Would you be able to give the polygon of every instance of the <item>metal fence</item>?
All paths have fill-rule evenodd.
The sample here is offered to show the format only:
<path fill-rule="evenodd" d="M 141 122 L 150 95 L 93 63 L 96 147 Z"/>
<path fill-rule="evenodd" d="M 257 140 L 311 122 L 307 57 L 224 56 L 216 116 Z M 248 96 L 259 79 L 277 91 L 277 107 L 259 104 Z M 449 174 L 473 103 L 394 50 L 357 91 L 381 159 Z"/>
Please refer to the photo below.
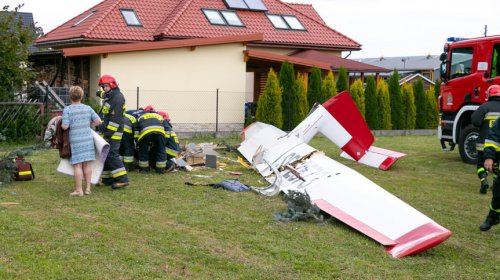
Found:
<path fill-rule="evenodd" d="M 128 109 L 136 109 L 145 107 L 151 105 L 158 111 L 165 111 L 169 114 L 175 129 L 179 133 L 193 134 L 200 133 L 232 133 L 241 131 L 243 127 L 245 119 L 245 102 L 246 92 L 231 91 L 216 89 L 208 91 L 157 90 L 144 89 L 138 87 L 134 89 L 126 88 L 121 88 L 127 99 Z"/>

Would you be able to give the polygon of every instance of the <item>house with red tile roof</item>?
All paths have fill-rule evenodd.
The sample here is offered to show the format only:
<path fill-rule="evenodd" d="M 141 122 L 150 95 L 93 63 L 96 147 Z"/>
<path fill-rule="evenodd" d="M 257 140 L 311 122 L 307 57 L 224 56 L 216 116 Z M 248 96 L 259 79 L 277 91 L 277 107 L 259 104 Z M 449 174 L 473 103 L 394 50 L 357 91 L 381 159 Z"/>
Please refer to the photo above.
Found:
<path fill-rule="evenodd" d="M 327 71 L 343 66 L 350 71 L 384 72 L 388 70 L 340 58 L 342 52 L 361 50 L 361 44 L 328 26 L 311 5 L 286 3 L 278 0 L 105 0 L 61 25 L 37 40 L 35 46 L 59 51 L 62 55 L 64 62 L 53 80 L 67 85 L 82 83 L 88 92 L 96 91 L 99 75 L 110 74 L 115 76 L 127 100 L 127 107 L 131 109 L 153 104 L 156 109 L 168 111 L 178 130 L 213 131 L 214 123 L 220 130 L 235 131 L 240 130 L 244 121 L 244 102 L 256 101 L 265 83 L 270 67 L 279 72 L 280 64 L 286 60 L 294 64 L 296 71 L 306 73 L 314 66 Z"/>

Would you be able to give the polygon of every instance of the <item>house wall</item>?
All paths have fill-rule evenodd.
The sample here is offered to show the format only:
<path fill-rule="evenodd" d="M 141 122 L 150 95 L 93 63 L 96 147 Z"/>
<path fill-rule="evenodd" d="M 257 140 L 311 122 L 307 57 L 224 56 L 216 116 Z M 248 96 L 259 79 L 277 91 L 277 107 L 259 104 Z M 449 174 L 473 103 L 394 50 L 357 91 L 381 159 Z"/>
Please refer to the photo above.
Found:
<path fill-rule="evenodd" d="M 240 43 L 211 46 L 201 46 L 194 48 L 184 48 L 118 53 L 114 53 L 101 56 L 93 62 L 91 77 L 97 77 L 97 74 L 109 74 L 114 76 L 125 96 L 127 109 L 143 108 L 151 103 L 156 110 L 168 112 L 177 131 L 187 132 L 198 131 L 215 131 L 215 124 L 218 123 L 217 131 L 241 131 L 244 121 L 244 109 L 246 86 L 246 64 L 243 58 L 243 51 L 246 47 Z M 216 114 L 217 102 L 217 89 L 218 91 L 218 114 Z"/>

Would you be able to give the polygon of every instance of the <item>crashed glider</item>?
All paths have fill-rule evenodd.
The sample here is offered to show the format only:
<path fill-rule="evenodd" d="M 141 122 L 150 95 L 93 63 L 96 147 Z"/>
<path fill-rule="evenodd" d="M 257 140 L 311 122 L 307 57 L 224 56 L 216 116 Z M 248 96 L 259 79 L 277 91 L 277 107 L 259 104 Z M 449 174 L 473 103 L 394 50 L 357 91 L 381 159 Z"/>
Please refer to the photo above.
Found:
<path fill-rule="evenodd" d="M 387 247 L 387 251 L 395 258 L 411 255 L 436 246 L 448 238 L 451 232 L 357 172 L 326 156 L 306 143 L 319 131 L 337 145 L 354 160 L 383 169 L 389 168 L 402 154 L 383 149 L 371 147 L 373 138 L 350 96 L 347 92 L 343 92 L 321 105 L 316 105 L 308 117 L 288 134 L 273 126 L 256 122 L 241 133 L 244 139 L 238 150 L 252 165 L 255 169 L 271 183 L 269 187 L 255 190 L 265 195 L 274 195 L 282 191 L 286 193 L 290 190 L 308 193 L 312 202 L 322 210 Z"/>

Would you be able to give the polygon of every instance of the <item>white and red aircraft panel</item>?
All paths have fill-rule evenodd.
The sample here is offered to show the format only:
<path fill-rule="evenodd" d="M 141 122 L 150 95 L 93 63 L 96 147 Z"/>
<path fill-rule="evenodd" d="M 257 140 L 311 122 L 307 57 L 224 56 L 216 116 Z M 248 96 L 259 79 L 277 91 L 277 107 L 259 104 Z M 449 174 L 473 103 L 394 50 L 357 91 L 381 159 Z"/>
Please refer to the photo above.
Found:
<path fill-rule="evenodd" d="M 357 132 L 355 127 L 346 127 L 343 120 L 347 115 L 351 119 L 360 112 L 345 104 L 350 102 L 354 106 L 351 98 L 342 94 L 326 102 L 328 110 L 320 105 L 295 129 L 288 134 L 273 126 L 261 123 L 255 123 L 242 132 L 244 139 L 238 150 L 254 167 L 262 175 L 272 184 L 268 189 L 257 190 L 264 195 L 272 195 L 290 190 L 308 193 L 312 201 L 322 210 L 382 244 L 386 246 L 393 257 L 401 257 L 413 254 L 435 246 L 447 239 L 451 232 L 357 172 L 326 156 L 306 143 L 319 131 L 339 146 L 353 158 L 359 161 L 379 157 L 380 164 L 387 164 L 393 156 L 396 160 L 404 154 L 369 146 L 373 143 L 373 136 L 365 132 Z M 345 112 L 339 113 L 335 104 L 342 104 L 341 110 L 351 110 L 350 114 Z M 335 114 L 330 113 L 334 110 Z"/>

